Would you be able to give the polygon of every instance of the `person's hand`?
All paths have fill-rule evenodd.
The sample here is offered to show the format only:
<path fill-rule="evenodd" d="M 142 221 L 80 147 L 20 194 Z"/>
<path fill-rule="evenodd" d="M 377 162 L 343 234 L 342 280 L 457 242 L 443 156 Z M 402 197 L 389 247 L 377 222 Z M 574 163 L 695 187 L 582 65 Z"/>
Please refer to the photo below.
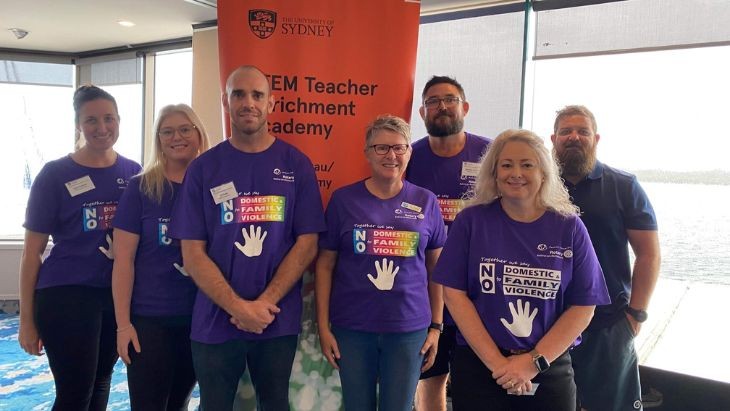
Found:
<path fill-rule="evenodd" d="M 106 248 L 102 246 L 97 247 L 109 260 L 113 260 L 114 259 L 113 246 L 113 241 L 110 235 L 111 234 L 106 234 L 106 240 L 108 247 Z"/>
<path fill-rule="evenodd" d="M 377 276 L 375 279 L 370 273 L 366 274 L 370 281 L 375 285 L 377 289 L 387 291 L 393 288 L 395 277 L 399 270 L 399 266 L 397 266 L 393 269 L 394 262 L 391 259 L 390 263 L 387 258 L 383 258 L 381 267 L 379 262 L 375 260 L 375 265 Z"/>
<path fill-rule="evenodd" d="M 276 305 L 260 300 L 249 301 L 239 300 L 234 313 L 229 321 L 240 330 L 257 334 L 261 334 L 267 326 L 275 320 L 275 314 L 279 314 L 280 310 Z"/>
<path fill-rule="evenodd" d="M 43 344 L 40 338 L 36 327 L 34 323 L 21 320 L 19 329 L 18 340 L 21 347 L 27 354 L 38 356 L 43 355 Z"/>
<path fill-rule="evenodd" d="M 119 356 L 123 361 L 127 365 L 131 364 L 131 359 L 129 355 L 129 345 L 131 343 L 136 353 L 141 353 L 141 348 L 136 330 L 132 324 L 126 326 L 120 327 L 117 332 L 117 351 Z"/>
<path fill-rule="evenodd" d="M 320 327 L 319 333 L 320 343 L 322 352 L 327 361 L 332 365 L 332 367 L 339 370 L 337 362 L 340 358 L 340 353 L 338 345 L 335 337 L 329 328 L 330 327 Z"/>
<path fill-rule="evenodd" d="M 440 336 L 440 331 L 429 327 L 426 338 L 422 347 L 421 346 L 420 354 L 424 356 L 423 363 L 421 369 L 421 373 L 425 372 L 432 367 L 435 361 L 436 356 L 438 348 L 438 343 Z"/>
<path fill-rule="evenodd" d="M 634 317 L 627 313 L 625 313 L 625 314 L 627 318 L 628 322 L 632 329 L 634 338 L 635 337 L 639 334 L 642 324 L 643 323 L 638 322 Z"/>
<path fill-rule="evenodd" d="M 263 243 L 267 235 L 267 231 L 261 232 L 261 226 L 255 227 L 254 225 L 250 225 L 250 234 L 245 227 L 241 229 L 244 241 L 243 246 L 239 242 L 235 242 L 236 247 L 247 257 L 255 257 L 261 255 L 263 248 Z"/>
<path fill-rule="evenodd" d="M 517 337 L 529 337 L 532 331 L 533 321 L 538 312 L 538 308 L 535 308 L 530 314 L 530 302 L 526 301 L 523 307 L 522 300 L 518 298 L 517 303 L 517 307 L 516 311 L 512 302 L 509 303 L 509 306 L 513 321 L 510 324 L 505 318 L 500 318 L 501 323 L 514 335 Z"/>
<path fill-rule="evenodd" d="M 532 356 L 528 353 L 506 357 L 507 361 L 493 370 L 492 376 L 496 381 L 500 385 L 511 394 L 521 395 L 526 392 L 531 391 L 532 387 L 531 380 L 536 376 L 538 372 L 532 359 Z"/>

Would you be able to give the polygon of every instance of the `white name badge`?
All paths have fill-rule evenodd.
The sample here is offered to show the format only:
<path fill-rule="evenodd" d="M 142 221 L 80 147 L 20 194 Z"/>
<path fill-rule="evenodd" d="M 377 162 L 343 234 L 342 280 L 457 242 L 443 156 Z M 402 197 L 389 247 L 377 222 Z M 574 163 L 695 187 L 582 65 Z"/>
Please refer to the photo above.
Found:
<path fill-rule="evenodd" d="M 233 183 L 234 182 L 229 182 L 210 189 L 213 198 L 216 205 L 221 203 L 235 198 L 238 196 L 238 193 Z"/>
<path fill-rule="evenodd" d="M 522 392 L 521 395 L 534 396 L 540 384 L 538 383 L 534 383 L 533 381 L 532 386 L 532 390 L 530 391 Z M 508 394 L 511 395 L 516 395 L 512 393 L 508 391 Z"/>
<path fill-rule="evenodd" d="M 95 189 L 95 186 L 91 180 L 90 176 L 86 175 L 86 176 L 64 183 L 71 197 L 75 197 L 76 196 Z"/>
<path fill-rule="evenodd" d="M 422 211 L 422 208 L 416 205 L 411 204 L 406 202 L 402 202 L 401 205 L 401 207 L 405 208 L 412 211 L 419 213 Z"/>
<path fill-rule="evenodd" d="M 478 174 L 480 166 L 480 163 L 471 162 L 464 161 L 462 164 L 461 176 L 464 177 L 476 177 Z"/>

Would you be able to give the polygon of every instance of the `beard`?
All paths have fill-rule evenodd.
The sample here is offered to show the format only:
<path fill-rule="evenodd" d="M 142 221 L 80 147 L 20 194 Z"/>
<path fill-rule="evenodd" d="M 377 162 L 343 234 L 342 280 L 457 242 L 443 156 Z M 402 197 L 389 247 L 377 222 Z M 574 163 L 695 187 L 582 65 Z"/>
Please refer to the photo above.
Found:
<path fill-rule="evenodd" d="M 566 176 L 572 176 L 583 177 L 588 175 L 594 168 L 597 158 L 596 150 L 598 146 L 594 144 L 591 148 L 585 148 L 577 143 L 572 145 L 563 147 L 559 152 L 554 145 L 553 150 L 553 155 L 557 160 L 561 168 L 561 173 Z"/>
<path fill-rule="evenodd" d="M 436 115 L 431 121 L 426 121 L 425 125 L 429 135 L 435 137 L 445 137 L 456 134 L 462 131 L 464 124 L 463 118 L 454 116 L 444 112 Z M 439 123 L 436 121 L 443 117 L 450 121 Z"/>

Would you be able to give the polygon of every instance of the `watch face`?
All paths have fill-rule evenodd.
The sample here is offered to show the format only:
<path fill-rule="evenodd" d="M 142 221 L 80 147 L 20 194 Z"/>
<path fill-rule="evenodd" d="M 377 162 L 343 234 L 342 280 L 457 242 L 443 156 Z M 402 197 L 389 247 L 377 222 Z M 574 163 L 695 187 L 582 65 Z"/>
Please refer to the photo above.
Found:
<path fill-rule="evenodd" d="M 540 373 L 545 372 L 550 366 L 550 365 L 547 359 L 541 355 L 534 359 L 536 366 Z"/>

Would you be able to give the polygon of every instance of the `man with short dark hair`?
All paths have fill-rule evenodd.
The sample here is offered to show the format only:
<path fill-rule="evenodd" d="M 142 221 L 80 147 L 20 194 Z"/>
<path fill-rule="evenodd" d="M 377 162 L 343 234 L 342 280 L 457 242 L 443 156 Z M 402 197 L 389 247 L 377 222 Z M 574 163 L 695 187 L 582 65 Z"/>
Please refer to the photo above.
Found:
<path fill-rule="evenodd" d="M 464 131 L 464 118 L 469 110 L 469 104 L 466 100 L 463 87 L 455 79 L 445 76 L 434 76 L 425 84 L 422 95 L 422 106 L 418 109 L 428 132 L 427 138 L 421 139 L 412 145 L 411 161 L 406 172 L 406 179 L 415 184 L 431 190 L 437 197 L 447 229 L 463 206 L 462 197 L 472 189 L 482 156 L 491 140 Z M 444 325 L 434 365 L 423 373 L 416 392 L 416 410 L 421 411 L 446 411 L 446 386 L 449 370 L 449 364 L 456 341 L 456 327 L 448 311 L 444 310 Z M 432 310 L 443 310 L 443 301 L 436 307 L 431 306 Z"/>
<path fill-rule="evenodd" d="M 322 204 L 312 163 L 302 152 L 268 133 L 267 116 L 272 112 L 274 101 L 266 76 L 255 66 L 243 66 L 233 71 L 228 79 L 222 103 L 230 119 L 231 137 L 198 157 L 188 169 L 173 212 L 171 236 L 180 240 L 185 268 L 200 289 L 193 310 L 191 333 L 193 361 L 201 392 L 201 408 L 208 410 L 231 410 L 239 379 L 248 367 L 260 410 L 289 410 L 289 380 L 301 325 L 302 301 L 300 288 L 303 271 L 316 256 L 318 233 L 325 230 Z"/>
<path fill-rule="evenodd" d="M 580 207 L 581 217 L 587 228 L 604 274 L 612 304 L 596 307 L 594 317 L 582 337 L 582 341 L 571 353 L 581 409 L 593 411 L 604 410 L 638 410 L 642 408 L 637 356 L 633 342 L 647 316 L 646 311 L 658 277 L 660 264 L 660 253 L 655 213 L 647 196 L 635 176 L 601 163 L 596 158 L 597 145 L 600 139 L 594 115 L 584 106 L 568 106 L 557 113 L 552 137 L 553 153 L 562 168 L 562 176 L 574 203 Z M 632 268 L 630 264 L 629 244 L 636 257 Z"/>

